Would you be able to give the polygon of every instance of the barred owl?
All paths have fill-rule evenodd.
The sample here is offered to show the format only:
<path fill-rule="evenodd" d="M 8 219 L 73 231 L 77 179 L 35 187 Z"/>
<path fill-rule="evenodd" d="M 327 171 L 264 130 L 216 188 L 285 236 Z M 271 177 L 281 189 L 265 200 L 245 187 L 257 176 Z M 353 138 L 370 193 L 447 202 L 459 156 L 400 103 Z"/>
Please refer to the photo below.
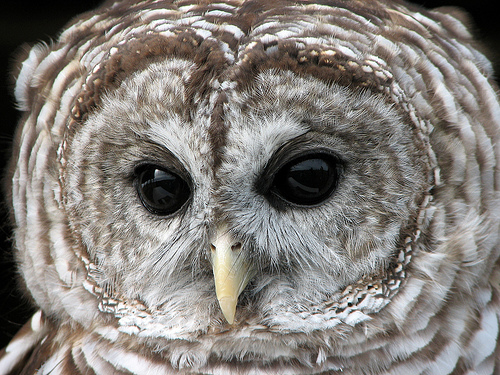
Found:
<path fill-rule="evenodd" d="M 402 1 L 321 0 L 111 1 L 73 20 L 52 45 L 34 45 L 18 68 L 15 94 L 22 117 L 15 141 L 7 186 L 15 233 L 15 253 L 22 279 L 39 310 L 2 352 L 0 373 L 34 374 L 491 374 L 499 371 L 500 270 L 499 266 L 500 108 L 490 65 L 465 27 L 463 14 L 451 8 L 427 10 Z"/>

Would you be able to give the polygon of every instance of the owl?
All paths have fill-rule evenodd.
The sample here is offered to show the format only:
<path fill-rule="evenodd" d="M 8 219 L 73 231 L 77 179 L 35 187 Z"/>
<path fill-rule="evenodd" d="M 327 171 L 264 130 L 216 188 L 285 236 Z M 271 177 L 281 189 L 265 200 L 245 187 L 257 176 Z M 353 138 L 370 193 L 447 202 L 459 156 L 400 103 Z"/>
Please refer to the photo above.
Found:
<path fill-rule="evenodd" d="M 21 116 L 7 180 L 17 262 L 23 283 L 39 310 L 0 354 L 0 374 L 396 374 L 492 374 L 500 372 L 499 319 L 500 315 L 499 219 L 500 211 L 500 106 L 490 64 L 464 25 L 464 14 L 450 8 L 429 10 L 398 0 L 279 0 L 221 0 L 215 1 L 175 0 L 111 1 L 73 20 L 52 45 L 34 45 L 18 67 L 15 94 Z"/>

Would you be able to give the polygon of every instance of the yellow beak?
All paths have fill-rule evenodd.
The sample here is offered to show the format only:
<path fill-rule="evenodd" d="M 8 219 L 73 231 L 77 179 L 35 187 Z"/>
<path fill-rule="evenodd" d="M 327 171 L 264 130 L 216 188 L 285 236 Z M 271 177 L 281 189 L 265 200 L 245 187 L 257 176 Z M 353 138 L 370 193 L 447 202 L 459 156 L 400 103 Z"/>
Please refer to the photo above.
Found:
<path fill-rule="evenodd" d="M 234 240 L 225 226 L 221 226 L 217 230 L 211 245 L 212 263 L 215 282 L 216 295 L 221 309 L 228 323 L 233 324 L 236 311 L 236 307 L 239 296 L 246 286 L 253 275 L 249 272 L 250 268 L 242 251 L 242 246 L 240 242 Z"/>

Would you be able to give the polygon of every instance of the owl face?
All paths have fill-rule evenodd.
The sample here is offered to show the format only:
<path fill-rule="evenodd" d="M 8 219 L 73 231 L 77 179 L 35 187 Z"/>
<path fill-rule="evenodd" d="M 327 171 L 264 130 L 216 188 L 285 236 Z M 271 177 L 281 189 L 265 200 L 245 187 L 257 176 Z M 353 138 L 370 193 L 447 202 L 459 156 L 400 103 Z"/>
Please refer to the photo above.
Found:
<path fill-rule="evenodd" d="M 164 316 L 165 321 L 194 320 L 202 331 L 216 325 L 232 324 L 270 324 L 293 330 L 286 318 L 290 313 L 315 308 L 339 299 L 339 292 L 365 275 L 380 275 L 388 265 L 419 206 L 426 181 L 421 153 L 414 144 L 412 127 L 397 110 L 377 94 L 323 83 L 313 77 L 302 77 L 290 71 L 267 70 L 259 73 L 246 89 L 226 89 L 224 102 L 220 103 L 218 89 L 202 95 L 191 80 L 197 69 L 194 64 L 180 59 L 154 63 L 124 80 L 120 87 L 104 97 L 100 106 L 74 135 L 71 150 L 67 155 L 68 209 L 96 270 L 95 283 L 122 301 L 140 301 Z M 214 243 L 221 234 L 227 234 L 235 260 L 227 262 L 228 272 L 216 271 L 218 247 Z M 235 306 L 219 309 L 220 298 L 233 277 L 235 285 L 229 297 Z M 214 78 L 210 86 L 229 85 Z"/>
<path fill-rule="evenodd" d="M 88 358 L 131 371 L 117 354 L 157 362 L 163 373 L 180 369 L 197 373 L 314 373 L 345 370 L 349 372 L 442 373 L 441 363 L 466 369 L 493 366 L 498 322 L 497 270 L 498 248 L 498 120 L 500 111 L 487 60 L 473 47 L 463 24 L 445 10 L 428 12 L 397 2 L 334 1 L 317 3 L 279 2 L 258 1 L 199 3 L 170 1 L 110 2 L 70 24 L 53 47 L 34 46 L 19 71 L 15 95 L 24 114 L 12 162 L 11 187 L 20 270 L 30 292 L 55 330 L 52 361 L 65 356 L 75 363 L 87 363 Z"/>

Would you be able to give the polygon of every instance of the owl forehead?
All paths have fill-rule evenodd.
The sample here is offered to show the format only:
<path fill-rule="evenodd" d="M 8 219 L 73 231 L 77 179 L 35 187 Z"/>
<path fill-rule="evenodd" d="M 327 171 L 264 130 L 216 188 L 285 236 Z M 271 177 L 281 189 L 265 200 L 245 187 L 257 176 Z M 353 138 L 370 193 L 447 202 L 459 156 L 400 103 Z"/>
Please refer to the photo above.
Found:
<path fill-rule="evenodd" d="M 390 84 L 391 76 L 383 59 L 373 54 L 366 53 L 377 30 L 376 23 L 382 23 L 369 8 L 361 10 L 362 15 L 343 7 L 308 4 L 288 3 L 272 8 L 263 1 L 251 1 L 238 4 L 231 2 L 203 5 L 163 2 L 117 5 L 116 12 L 125 16 L 114 18 L 107 13 L 107 21 L 95 22 L 98 15 L 69 28 L 60 38 L 68 43 L 78 43 L 69 48 L 80 51 L 80 62 L 88 71 L 71 113 L 74 121 L 81 121 L 99 102 L 103 91 L 115 89 L 123 79 L 135 71 L 143 69 L 152 62 L 177 58 L 193 61 L 198 68 L 187 82 L 186 101 L 191 101 L 211 90 L 222 90 L 227 87 L 244 89 L 251 84 L 259 72 L 270 69 L 290 70 L 302 75 L 311 75 L 327 82 L 333 82 L 347 86 L 360 86 L 381 92 Z M 90 35 L 81 35 L 84 24 L 94 21 Z M 260 15 L 248 11 L 260 9 Z M 88 41 L 84 44 L 79 45 L 81 39 Z"/>
<path fill-rule="evenodd" d="M 123 81 L 119 88 L 103 97 L 99 112 L 92 113 L 74 139 L 76 143 L 75 148 L 100 147 L 99 139 L 106 144 L 116 143 L 118 139 L 147 140 L 144 144 L 154 155 L 159 145 L 174 154 L 187 166 L 202 171 L 201 160 L 213 167 L 221 161 L 213 158 L 232 158 L 231 150 L 262 158 L 262 164 L 280 147 L 292 141 L 305 144 L 308 140 L 307 133 L 333 132 L 332 126 L 338 119 L 344 122 L 352 120 L 342 107 L 348 100 L 351 107 L 360 107 L 364 99 L 354 98 L 352 92 L 337 85 L 331 87 L 312 77 L 301 77 L 290 71 L 266 70 L 257 75 L 253 84 L 245 90 L 234 90 L 230 82 L 222 82 L 221 86 L 228 86 L 223 90 L 212 89 L 205 97 L 196 93 L 191 100 L 186 96 L 188 82 L 197 69 L 191 61 L 173 58 L 166 61 L 152 63 L 145 69 L 135 73 Z M 371 100 L 366 104 L 375 107 L 381 101 Z"/>

